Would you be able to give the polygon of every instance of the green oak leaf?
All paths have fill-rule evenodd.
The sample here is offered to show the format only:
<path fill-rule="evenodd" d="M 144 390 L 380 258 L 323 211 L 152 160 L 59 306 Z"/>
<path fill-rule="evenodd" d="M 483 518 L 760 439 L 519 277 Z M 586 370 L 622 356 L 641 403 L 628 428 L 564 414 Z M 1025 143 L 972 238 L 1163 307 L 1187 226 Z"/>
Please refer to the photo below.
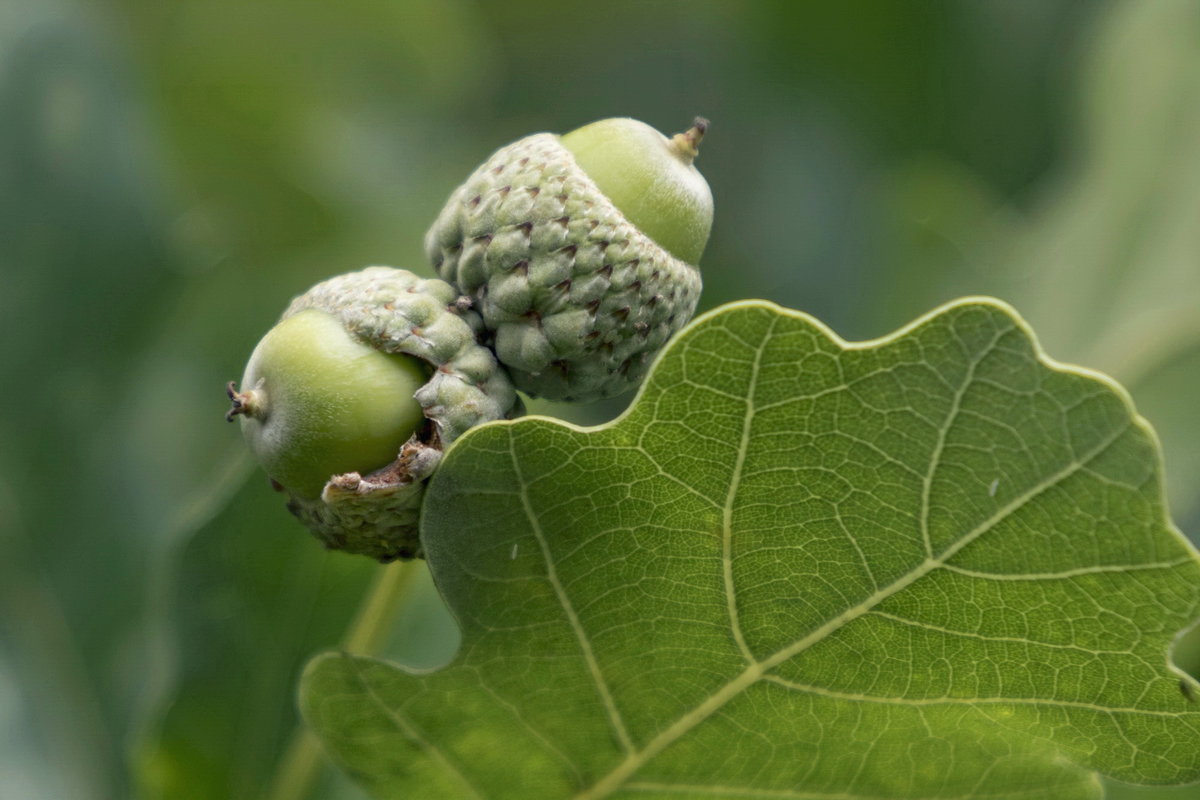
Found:
<path fill-rule="evenodd" d="M 450 666 L 426 673 L 371 659 L 329 653 L 310 664 L 300 692 L 303 712 L 335 760 L 377 797 L 584 798 L 1099 798 L 1099 773 L 1133 783 L 1166 784 L 1200 780 L 1200 685 L 1169 664 L 1170 643 L 1200 613 L 1200 559 L 1165 514 L 1158 445 L 1122 389 L 1101 375 L 1055 364 L 1041 353 L 1020 317 L 994 300 L 952 303 L 882 341 L 847 344 L 810 317 L 758 301 L 726 305 L 695 322 L 663 353 L 631 409 L 611 424 L 585 429 L 542 418 L 482 426 L 452 447 L 427 496 L 422 534 L 435 580 L 464 631 L 461 651 Z"/>

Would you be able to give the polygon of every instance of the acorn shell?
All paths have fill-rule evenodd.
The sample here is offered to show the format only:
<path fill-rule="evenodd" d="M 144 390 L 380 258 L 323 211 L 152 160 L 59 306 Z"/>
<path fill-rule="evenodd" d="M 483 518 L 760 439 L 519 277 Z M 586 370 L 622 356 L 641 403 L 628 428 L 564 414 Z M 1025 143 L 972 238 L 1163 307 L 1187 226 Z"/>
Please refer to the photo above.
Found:
<path fill-rule="evenodd" d="M 440 275 L 471 297 L 484 322 L 499 360 L 506 366 L 518 390 L 554 400 L 592 400 L 621 393 L 641 382 L 655 353 L 692 318 L 701 291 L 699 268 L 677 259 L 634 226 L 596 186 L 554 134 L 534 134 L 498 150 L 455 191 L 425 238 L 426 253 Z"/>
<path fill-rule="evenodd" d="M 432 376 L 414 395 L 430 423 L 403 445 L 394 463 L 368 475 L 353 473 L 331 476 L 318 500 L 309 500 L 290 493 L 288 507 L 330 548 L 366 555 L 381 561 L 416 558 L 422 554 L 418 536 L 419 511 L 427 480 L 437 466 L 444 448 L 476 424 L 520 415 L 524 409 L 505 370 L 478 340 L 483 331 L 482 321 L 452 285 L 438 279 L 423 279 L 409 271 L 385 267 L 371 267 L 321 282 L 291 302 L 283 318 L 313 307 L 336 315 L 348 332 L 380 351 L 412 355 L 428 364 Z"/>

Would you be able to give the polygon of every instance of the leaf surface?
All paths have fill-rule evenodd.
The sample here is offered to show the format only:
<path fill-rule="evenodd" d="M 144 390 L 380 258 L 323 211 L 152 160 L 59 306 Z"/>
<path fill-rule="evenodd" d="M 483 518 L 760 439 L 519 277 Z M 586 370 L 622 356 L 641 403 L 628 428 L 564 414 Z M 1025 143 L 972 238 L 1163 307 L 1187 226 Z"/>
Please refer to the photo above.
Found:
<path fill-rule="evenodd" d="M 758 301 L 727 305 L 696 322 L 669 346 L 628 413 L 609 425 L 583 429 L 541 418 L 483 426 L 455 444 L 429 490 L 423 534 L 435 580 L 463 629 L 463 647 L 451 666 L 424 674 L 372 659 L 329 654 L 311 663 L 302 688 L 302 710 L 335 759 L 377 796 L 468 797 L 1092 798 L 1100 795 L 1098 772 L 1138 783 L 1178 783 L 1200 779 L 1200 688 L 1168 663 L 1168 646 L 1200 610 L 1200 559 L 1165 516 L 1157 441 L 1119 387 L 1101 376 L 1051 363 L 1012 310 L 990 300 L 953 303 L 884 340 L 848 345 L 809 317 Z"/>

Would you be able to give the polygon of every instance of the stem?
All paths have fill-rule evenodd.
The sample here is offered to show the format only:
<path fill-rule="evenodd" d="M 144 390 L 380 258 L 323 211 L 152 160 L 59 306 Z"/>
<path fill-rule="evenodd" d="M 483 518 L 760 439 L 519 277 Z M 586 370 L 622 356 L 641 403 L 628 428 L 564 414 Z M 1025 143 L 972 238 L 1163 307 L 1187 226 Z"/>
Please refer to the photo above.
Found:
<path fill-rule="evenodd" d="M 342 642 L 342 650 L 350 654 L 365 655 L 374 655 L 383 645 L 401 606 L 400 601 L 408 589 L 419 567 L 415 562 L 398 561 L 380 568 L 357 613 L 356 617 Z"/>
<path fill-rule="evenodd" d="M 395 562 L 381 568 L 363 598 L 355 617 L 345 635 L 341 647 L 344 652 L 360 655 L 374 655 L 383 645 L 418 568 L 413 562 Z M 276 771 L 268 796 L 269 800 L 304 800 L 310 796 L 326 765 L 326 760 L 317 737 L 301 722 L 293 733 L 286 751 Z"/>

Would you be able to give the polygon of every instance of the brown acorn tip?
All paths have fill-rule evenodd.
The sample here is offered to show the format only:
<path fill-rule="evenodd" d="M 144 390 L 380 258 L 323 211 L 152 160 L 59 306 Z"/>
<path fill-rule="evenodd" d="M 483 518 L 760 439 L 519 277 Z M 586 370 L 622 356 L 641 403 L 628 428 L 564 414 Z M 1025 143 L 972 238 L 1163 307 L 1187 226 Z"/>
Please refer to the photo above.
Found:
<path fill-rule="evenodd" d="M 225 415 L 226 421 L 232 422 L 236 416 L 242 415 L 249 416 L 255 416 L 261 411 L 260 394 L 254 390 L 243 392 L 237 391 L 235 381 L 230 381 L 226 387 L 226 393 L 233 405 Z"/>
<path fill-rule="evenodd" d="M 694 120 L 692 127 L 685 132 L 676 134 L 671 138 L 671 145 L 678 155 L 689 163 L 697 157 L 699 146 L 710 124 L 708 119 L 697 116 Z"/>

